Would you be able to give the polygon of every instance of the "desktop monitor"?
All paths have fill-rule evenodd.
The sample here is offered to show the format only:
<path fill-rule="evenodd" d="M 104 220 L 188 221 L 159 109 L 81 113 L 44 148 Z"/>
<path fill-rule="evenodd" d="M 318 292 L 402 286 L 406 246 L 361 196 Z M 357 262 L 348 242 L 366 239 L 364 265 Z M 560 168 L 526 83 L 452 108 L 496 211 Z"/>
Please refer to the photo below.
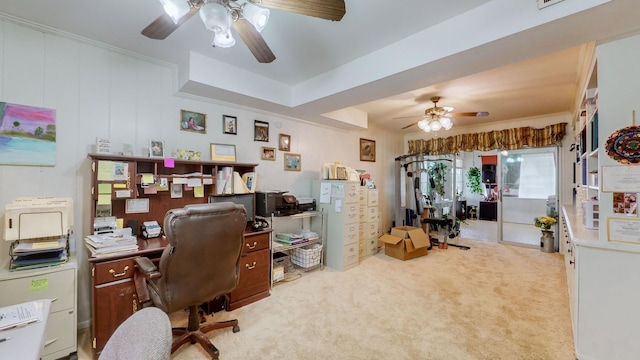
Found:
<path fill-rule="evenodd" d="M 250 193 L 246 194 L 222 195 L 209 195 L 209 203 L 232 202 L 237 204 L 244 205 L 246 212 L 246 221 L 250 222 L 254 221 L 254 193 Z"/>

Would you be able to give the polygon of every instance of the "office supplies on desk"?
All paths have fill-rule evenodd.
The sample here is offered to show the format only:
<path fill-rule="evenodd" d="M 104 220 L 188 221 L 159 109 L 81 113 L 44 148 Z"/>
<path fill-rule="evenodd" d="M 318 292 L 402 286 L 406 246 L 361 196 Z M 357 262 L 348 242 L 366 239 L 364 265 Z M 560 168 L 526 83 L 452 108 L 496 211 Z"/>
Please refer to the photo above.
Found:
<path fill-rule="evenodd" d="M 142 226 L 141 230 L 143 237 L 147 239 L 151 238 L 155 238 L 161 236 L 161 228 L 157 221 L 145 221 Z"/>
<path fill-rule="evenodd" d="M 69 198 L 51 198 L 47 197 L 35 198 L 18 198 L 5 206 L 4 241 L 12 241 L 9 251 L 10 257 L 10 271 L 52 266 L 66 262 L 68 258 L 69 234 L 73 224 L 73 201 Z"/>

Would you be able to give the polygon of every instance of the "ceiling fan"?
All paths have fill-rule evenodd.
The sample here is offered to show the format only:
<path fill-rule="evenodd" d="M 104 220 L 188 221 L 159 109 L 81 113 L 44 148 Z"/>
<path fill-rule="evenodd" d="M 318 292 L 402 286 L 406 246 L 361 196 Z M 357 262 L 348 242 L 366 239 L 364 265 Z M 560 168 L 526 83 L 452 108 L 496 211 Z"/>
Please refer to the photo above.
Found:
<path fill-rule="evenodd" d="M 433 103 L 433 107 L 425 109 L 424 120 L 427 120 L 426 123 L 439 120 L 442 122 L 441 119 L 445 119 L 449 121 L 444 121 L 443 127 L 448 128 L 452 126 L 449 118 L 456 117 L 485 117 L 490 114 L 487 112 L 463 112 L 455 113 L 453 112 L 454 108 L 445 106 L 440 108 L 437 104 L 440 101 L 441 97 L 435 96 L 430 99 Z M 421 120 L 403 127 L 402 129 L 406 129 L 415 125 L 420 124 Z M 410 116 L 406 117 L 393 118 L 395 119 L 412 118 L 419 117 L 421 116 Z"/>
<path fill-rule="evenodd" d="M 283 10 L 304 15 L 335 21 L 340 21 L 346 12 L 344 0 L 159 0 L 166 12 L 141 31 L 142 35 L 154 39 L 163 40 L 194 15 L 199 13 L 205 27 L 215 33 L 213 46 L 222 47 L 229 47 L 235 44 L 230 28 L 234 29 L 255 57 L 261 63 L 269 63 L 275 60 L 275 56 L 259 32 L 265 27 L 269 16 L 269 8 Z"/>

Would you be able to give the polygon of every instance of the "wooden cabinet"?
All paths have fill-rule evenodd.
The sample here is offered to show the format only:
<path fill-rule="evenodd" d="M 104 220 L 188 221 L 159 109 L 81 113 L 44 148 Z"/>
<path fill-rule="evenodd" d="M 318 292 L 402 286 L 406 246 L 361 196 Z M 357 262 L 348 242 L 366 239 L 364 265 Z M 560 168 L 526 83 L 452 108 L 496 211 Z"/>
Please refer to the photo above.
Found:
<path fill-rule="evenodd" d="M 109 338 L 120 324 L 141 307 L 138 300 L 133 279 L 135 256 L 146 256 L 157 263 L 164 249 L 168 244 L 168 240 L 161 238 L 155 238 L 147 240 L 138 239 L 139 248 L 138 252 L 126 255 L 103 258 L 89 258 L 92 286 L 92 321 L 91 325 L 92 343 L 95 358 L 104 347 Z"/>
<path fill-rule="evenodd" d="M 13 272 L 3 269 L 0 274 L 0 307 L 46 298 L 52 299 L 51 307 L 46 329 L 42 360 L 51 360 L 66 357 L 77 352 L 77 268 L 75 256 L 71 256 L 68 262 L 64 264 L 48 268 L 28 270 Z"/>
<path fill-rule="evenodd" d="M 242 174 L 255 171 L 256 164 L 227 163 L 204 161 L 175 160 L 171 163 L 159 158 L 131 157 L 103 154 L 88 154 L 92 162 L 91 211 L 91 228 L 97 216 L 113 216 L 123 220 L 123 225 L 135 227 L 138 231 L 143 222 L 156 220 L 162 226 L 164 217 L 168 210 L 196 203 L 208 203 L 210 196 L 227 196 L 232 194 L 218 195 L 216 174 L 225 167 Z M 141 307 L 138 300 L 133 279 L 134 257 L 145 256 L 157 262 L 168 243 L 165 238 L 138 239 L 139 251 L 104 258 L 89 258 L 92 274 L 92 347 L 96 358 L 111 335 L 120 324 Z M 270 268 L 269 231 L 252 232 L 249 225 L 245 233 L 245 249 L 242 259 L 239 285 L 229 296 L 230 300 L 226 306 L 228 311 L 235 309 L 268 296 L 270 287 Z M 161 185 L 170 186 L 178 179 L 193 178 L 200 179 L 203 192 L 196 192 L 193 187 L 183 189 L 182 197 L 173 197 L 168 189 L 160 189 Z M 148 199 L 148 212 L 127 212 L 128 199 Z M 155 185 L 155 191 L 147 190 Z"/>
<path fill-rule="evenodd" d="M 244 250 L 241 260 L 241 266 L 239 283 L 235 290 L 229 294 L 229 302 L 227 303 L 226 310 L 230 311 L 253 302 L 257 301 L 270 295 L 270 263 L 271 259 L 270 252 L 270 230 L 265 231 L 245 232 L 245 238 Z"/>

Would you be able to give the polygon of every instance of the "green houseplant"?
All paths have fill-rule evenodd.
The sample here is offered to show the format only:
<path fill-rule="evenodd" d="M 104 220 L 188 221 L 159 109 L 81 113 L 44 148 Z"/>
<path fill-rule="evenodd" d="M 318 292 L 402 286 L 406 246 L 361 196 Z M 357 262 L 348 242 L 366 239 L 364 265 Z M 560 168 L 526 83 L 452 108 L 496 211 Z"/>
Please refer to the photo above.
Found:
<path fill-rule="evenodd" d="M 481 172 L 479 168 L 473 165 L 467 172 L 468 183 L 467 184 L 468 188 L 470 189 L 472 193 L 483 194 L 483 188 L 481 180 Z"/>
<path fill-rule="evenodd" d="M 442 197 L 445 195 L 445 188 L 444 186 L 447 167 L 444 163 L 439 163 L 437 162 L 432 164 L 429 168 L 429 174 L 433 180 L 435 185 L 434 189 L 433 189 L 436 193 Z"/>

